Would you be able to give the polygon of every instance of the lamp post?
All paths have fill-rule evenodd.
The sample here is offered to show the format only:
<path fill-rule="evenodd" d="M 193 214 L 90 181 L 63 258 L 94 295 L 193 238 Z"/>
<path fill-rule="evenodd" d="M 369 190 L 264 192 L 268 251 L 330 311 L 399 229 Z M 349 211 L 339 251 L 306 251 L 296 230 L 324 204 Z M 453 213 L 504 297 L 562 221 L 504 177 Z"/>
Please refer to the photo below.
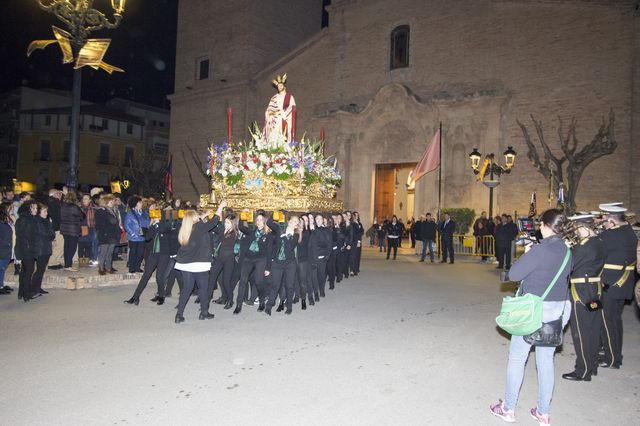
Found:
<path fill-rule="evenodd" d="M 126 0 L 111 0 L 113 11 L 113 23 L 103 13 L 93 8 L 93 0 L 36 0 L 40 8 L 54 15 L 64 23 L 72 36 L 71 43 L 72 52 L 74 61 L 78 59 L 78 54 L 87 41 L 88 37 L 91 32 L 103 29 L 116 29 L 120 24 L 125 7 Z M 77 170 L 78 166 L 78 156 L 82 74 L 82 68 L 75 68 L 73 78 L 72 104 L 69 154 L 69 166 L 66 184 L 71 188 L 76 188 L 78 184 Z"/>
<path fill-rule="evenodd" d="M 480 165 L 482 154 L 475 147 L 469 156 L 474 174 L 480 175 L 479 180 L 481 180 L 485 186 L 489 188 L 489 218 L 493 218 L 493 191 L 500 183 L 498 179 L 501 175 L 510 173 L 515 164 L 516 153 L 510 145 L 503 154 L 505 162 L 503 167 L 495 161 L 495 154 L 491 153 L 485 156 L 485 159 L 482 165 Z M 488 172 L 490 178 L 486 181 L 484 178 Z"/>

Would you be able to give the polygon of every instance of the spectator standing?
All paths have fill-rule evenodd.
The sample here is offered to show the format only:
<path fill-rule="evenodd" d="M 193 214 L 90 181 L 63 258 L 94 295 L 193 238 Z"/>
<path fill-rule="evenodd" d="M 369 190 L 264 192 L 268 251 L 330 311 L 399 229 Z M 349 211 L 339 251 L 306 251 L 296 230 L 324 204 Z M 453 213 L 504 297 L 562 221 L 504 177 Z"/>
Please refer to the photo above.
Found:
<path fill-rule="evenodd" d="M 453 264 L 454 260 L 453 237 L 455 232 L 456 226 L 455 222 L 453 221 L 448 213 L 444 213 L 444 219 L 440 225 L 440 233 L 442 252 L 442 258 L 441 263 L 447 263 L 447 259 L 449 259 L 449 263 Z"/>
<path fill-rule="evenodd" d="M 63 236 L 64 240 L 64 267 L 66 271 L 73 272 L 77 272 L 77 269 L 73 267 L 73 259 L 78 248 L 78 243 L 81 232 L 81 225 L 83 221 L 83 214 L 81 210 L 78 206 L 77 196 L 73 190 L 69 190 L 64 196 L 61 207 L 60 224 L 60 232 Z"/>
<path fill-rule="evenodd" d="M 120 228 L 116 210 L 115 209 L 115 198 L 111 194 L 107 194 L 100 198 L 99 206 L 95 211 L 95 223 L 96 235 L 98 242 L 98 267 L 100 276 L 108 273 L 115 273 L 112 264 L 114 249 L 116 245 L 120 240 Z"/>
<path fill-rule="evenodd" d="M 48 294 L 48 291 L 42 289 L 42 285 L 43 277 L 52 253 L 52 242 L 55 238 L 55 234 L 52 223 L 48 215 L 48 206 L 41 204 L 38 207 L 38 214 L 35 218 L 36 226 L 36 262 L 35 271 L 31 283 L 31 291 L 35 294 Z"/>
<path fill-rule="evenodd" d="M 90 196 L 86 194 L 82 196 L 81 205 L 81 209 L 83 213 L 83 221 L 81 225 L 81 231 L 79 239 L 79 263 L 81 264 L 94 266 L 97 265 L 97 254 L 93 250 L 95 237 L 95 207 Z"/>
<path fill-rule="evenodd" d="M 488 220 L 486 216 L 486 212 L 483 211 L 478 219 L 474 222 L 473 229 L 473 234 L 475 238 L 476 242 L 476 253 L 480 252 L 482 255 L 481 262 L 486 262 L 488 257 L 486 255 L 488 248 L 486 236 L 490 235 L 488 225 Z"/>
<path fill-rule="evenodd" d="M 412 243 L 412 247 L 415 248 L 415 254 L 418 255 L 422 252 L 421 245 L 423 245 L 422 240 L 422 225 L 425 218 L 422 214 L 418 219 L 418 220 L 413 222 L 410 232 L 411 232 Z"/>
<path fill-rule="evenodd" d="M 31 290 L 31 285 L 35 267 L 37 232 L 36 222 L 35 218 L 37 214 L 37 203 L 30 201 L 21 206 L 20 215 L 15 226 L 16 241 L 15 250 L 15 258 L 21 261 L 21 266 L 19 276 L 19 283 L 18 298 L 22 299 L 26 302 L 38 296 Z"/>
<path fill-rule="evenodd" d="M 434 250 L 437 233 L 437 225 L 432 216 L 431 213 L 427 213 L 421 227 L 421 235 L 423 244 L 422 249 L 421 257 L 420 261 L 423 262 L 426 256 L 426 248 L 429 247 L 429 254 L 431 263 L 435 262 L 434 261 Z"/>
<path fill-rule="evenodd" d="M 385 252 L 387 251 L 386 242 L 386 229 L 388 225 L 389 221 L 385 217 L 385 220 L 381 223 L 383 224 L 377 224 L 376 223 L 379 248 L 379 252 Z"/>
<path fill-rule="evenodd" d="M 9 294 L 13 290 L 9 287 L 4 285 L 4 280 L 5 272 L 13 256 L 13 229 L 9 215 L 9 210 L 11 206 L 8 202 L 3 202 L 0 206 L 0 294 Z"/>
<path fill-rule="evenodd" d="M 501 218 L 501 224 L 497 227 L 495 236 L 496 246 L 496 255 L 498 262 L 497 269 L 504 269 L 509 270 L 511 266 L 511 249 L 512 241 L 518 236 L 518 230 L 516 225 L 512 221 L 510 222 L 507 215 L 503 214 Z"/>
<path fill-rule="evenodd" d="M 52 189 L 49 191 L 48 204 L 48 213 L 51 220 L 55 236 L 52 247 L 52 254 L 50 260 L 51 265 L 49 269 L 55 270 L 63 268 L 63 263 L 64 243 L 62 234 L 60 232 L 61 204 L 61 200 L 63 195 L 62 191 L 56 189 Z"/>
<path fill-rule="evenodd" d="M 129 247 L 128 265 L 130 273 L 135 273 L 142 272 L 141 265 L 144 256 L 145 238 L 145 231 L 148 229 L 150 221 L 148 215 L 142 211 L 142 207 L 143 203 L 141 198 L 133 195 L 128 201 L 130 211 L 126 214 L 124 224 Z"/>
<path fill-rule="evenodd" d="M 398 221 L 397 217 L 393 215 L 391 222 L 387 223 L 386 228 L 388 250 L 387 251 L 387 260 L 389 260 L 392 249 L 393 249 L 393 260 L 396 260 L 397 254 L 397 250 L 404 231 L 404 227 L 401 222 Z"/>

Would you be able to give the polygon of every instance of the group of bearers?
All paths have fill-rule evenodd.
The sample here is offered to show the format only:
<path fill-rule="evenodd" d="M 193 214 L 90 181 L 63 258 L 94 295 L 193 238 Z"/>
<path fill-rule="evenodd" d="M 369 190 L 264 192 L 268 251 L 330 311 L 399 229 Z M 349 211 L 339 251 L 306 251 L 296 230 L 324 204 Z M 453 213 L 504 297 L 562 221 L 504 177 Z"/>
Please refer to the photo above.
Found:
<path fill-rule="evenodd" d="M 601 213 L 581 214 L 567 218 L 557 209 L 548 210 L 541 217 L 540 231 L 543 238 L 538 244 L 526 245 L 524 254 L 514 264 L 508 274 L 510 280 L 520 282 L 519 295 L 530 293 L 541 297 L 550 288 L 543 303 L 543 323 L 561 319 L 563 328 L 570 320 L 572 337 L 576 354 L 574 371 L 561 375 L 564 379 L 575 381 L 590 381 L 598 372 L 598 368 L 619 369 L 622 365 L 622 341 L 623 331 L 622 312 L 626 301 L 633 298 L 639 245 L 638 238 L 624 215 L 626 210 L 620 202 L 599 205 Z M 508 422 L 515 422 L 515 409 L 531 344 L 522 336 L 513 335 L 510 344 L 505 398 L 490 406 L 492 414 Z M 535 346 L 538 381 L 538 405 L 529 412 L 540 425 L 550 425 L 549 408 L 554 385 L 554 373 L 553 358 L 556 347 Z M 564 258 L 569 255 L 568 262 L 563 263 Z"/>
<path fill-rule="evenodd" d="M 158 294 L 151 300 L 162 306 L 166 297 L 170 297 L 173 283 L 176 279 L 181 287 L 175 322 L 184 322 L 184 311 L 191 295 L 197 293 L 201 320 L 214 318 L 210 308 L 214 290 L 219 287 L 222 295 L 214 302 L 223 305 L 225 310 L 235 306 L 233 314 L 241 314 L 243 304 L 251 306 L 258 302 L 258 310 L 270 315 L 279 298 L 278 312 L 292 313 L 293 305 L 300 302 L 302 311 L 319 301 L 325 294 L 326 282 L 331 290 L 344 279 L 359 275 L 363 229 L 357 212 L 336 213 L 328 217 L 318 214 L 290 215 L 285 223 L 277 223 L 268 212 L 258 210 L 252 226 L 241 221 L 233 211 L 226 209 L 226 202 L 222 200 L 216 211 L 198 212 L 194 210 L 186 210 L 180 222 L 166 218 L 152 219 L 146 235 L 151 247 L 141 279 L 133 295 L 126 303 L 138 306 L 141 295 L 155 270 Z M 237 285 L 237 295 L 233 297 Z"/>

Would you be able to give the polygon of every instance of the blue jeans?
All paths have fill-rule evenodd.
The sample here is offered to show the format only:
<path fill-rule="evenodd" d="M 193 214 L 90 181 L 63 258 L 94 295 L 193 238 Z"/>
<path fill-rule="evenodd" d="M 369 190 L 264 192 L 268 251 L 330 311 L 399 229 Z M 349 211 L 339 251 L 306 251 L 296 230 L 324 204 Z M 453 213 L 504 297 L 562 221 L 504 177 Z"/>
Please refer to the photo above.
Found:
<path fill-rule="evenodd" d="M 0 259 L 0 288 L 4 286 L 4 278 L 6 269 L 10 261 L 10 259 Z"/>
<path fill-rule="evenodd" d="M 524 377 L 525 365 L 527 361 L 531 347 L 521 336 L 512 336 L 509 351 L 509 357 L 504 405 L 506 410 L 515 410 L 520 390 Z M 554 359 L 555 347 L 539 347 L 535 347 L 538 384 L 538 392 L 537 411 L 542 414 L 549 414 L 550 404 L 552 397 L 554 385 Z M 571 304 L 569 300 L 565 302 L 543 302 L 543 323 L 558 319 L 562 314 L 563 320 L 563 328 L 567 324 L 571 311 Z"/>
<path fill-rule="evenodd" d="M 426 239 L 428 240 L 422 240 L 422 245 L 421 260 L 424 260 L 426 256 L 426 251 L 427 247 L 429 247 L 429 251 L 430 259 L 433 263 L 434 257 L 434 244 L 435 244 L 434 240 L 430 240 Z"/>

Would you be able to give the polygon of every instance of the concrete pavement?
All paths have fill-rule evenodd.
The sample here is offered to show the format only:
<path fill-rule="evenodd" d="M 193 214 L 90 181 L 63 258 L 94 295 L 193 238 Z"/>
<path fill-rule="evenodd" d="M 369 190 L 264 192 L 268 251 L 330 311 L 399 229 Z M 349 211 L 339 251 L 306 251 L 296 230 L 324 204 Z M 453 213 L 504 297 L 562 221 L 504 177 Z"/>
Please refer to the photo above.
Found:
<path fill-rule="evenodd" d="M 239 317 L 214 305 L 215 320 L 199 321 L 196 304 L 189 303 L 184 324 L 173 324 L 175 297 L 160 307 L 148 301 L 154 294 L 150 283 L 138 308 L 121 303 L 132 295 L 133 286 L 103 287 L 72 292 L 58 289 L 30 303 L 18 302 L 14 296 L 0 296 L 0 359 L 4 360 L 0 373 L 4 403 L 0 411 L 0 424 L 33 424 L 201 424 L 240 425 L 248 424 L 321 425 L 499 425 L 503 423 L 488 413 L 489 404 L 503 396 L 508 340 L 497 331 L 494 320 L 507 289 L 501 288 L 494 268 L 466 261 L 451 265 L 417 263 L 415 256 L 401 256 L 395 261 L 386 261 L 377 253 L 365 249 L 361 277 L 346 280 L 314 307 L 303 312 L 295 305 L 292 317 L 274 312 L 271 318 L 246 306 Z M 621 370 L 603 370 L 589 383 L 564 382 L 559 374 L 573 370 L 573 349 L 569 333 L 561 353 L 556 355 L 556 388 L 550 414 L 554 425 L 593 424 L 635 425 L 640 417 L 640 328 L 634 305 L 624 308 L 625 331 L 624 364 Z M 527 410 L 535 404 L 537 387 L 532 353 L 516 414 L 519 424 L 535 424 Z"/>

